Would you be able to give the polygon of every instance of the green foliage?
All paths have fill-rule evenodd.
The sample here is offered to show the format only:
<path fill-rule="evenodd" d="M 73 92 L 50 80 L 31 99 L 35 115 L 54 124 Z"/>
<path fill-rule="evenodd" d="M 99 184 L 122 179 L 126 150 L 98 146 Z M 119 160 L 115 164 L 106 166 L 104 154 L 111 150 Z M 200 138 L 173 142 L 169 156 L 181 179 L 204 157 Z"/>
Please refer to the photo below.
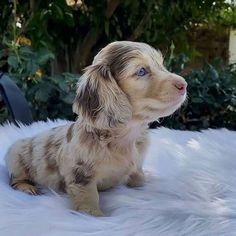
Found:
<path fill-rule="evenodd" d="M 188 33 L 200 26 L 205 25 L 215 27 L 219 25 L 229 27 L 235 27 L 236 12 L 234 7 L 223 0 L 206 0 L 202 1 L 196 0 L 191 1 L 187 0 L 142 0 L 134 1 L 106 0 L 96 1 L 90 0 L 82 1 L 81 5 L 75 8 L 67 5 L 65 0 L 29 1 L 23 1 L 11 0 L 7 1 L 0 0 L 1 4 L 0 19 L 0 70 L 8 73 L 23 91 L 30 106 L 35 120 L 50 118 L 73 118 L 71 106 L 75 91 L 75 85 L 78 75 L 82 69 L 91 62 L 94 55 L 101 47 L 114 40 L 125 40 L 144 41 L 163 50 L 165 55 L 169 45 L 173 45 L 167 54 L 171 54 L 165 65 L 173 72 L 181 73 L 189 59 L 200 54 L 188 43 Z M 211 127 L 225 127 L 236 129 L 235 124 L 235 82 L 236 72 L 231 68 L 216 62 L 207 65 L 201 70 L 193 71 L 187 74 L 189 97 L 188 102 L 178 115 L 164 119 L 162 123 L 170 127 L 184 129 L 195 129 Z M 0 122 L 6 119 L 7 113 L 0 99 Z M 173 52 L 183 53 L 176 57 Z"/>
<path fill-rule="evenodd" d="M 197 130 L 207 128 L 217 128 L 224 127 L 236 130 L 236 70 L 231 66 L 225 66 L 220 59 L 212 61 L 212 64 L 207 64 L 203 69 L 193 70 L 184 77 L 188 83 L 188 100 L 179 111 L 169 118 L 166 118 L 161 121 L 161 125 L 177 129 L 184 129 Z M 186 56 L 180 55 L 174 58 L 173 59 L 168 67 L 173 71 L 178 72 L 182 71 L 187 60 Z"/>
<path fill-rule="evenodd" d="M 64 73 L 57 75 L 52 75 L 51 68 L 51 62 L 56 59 L 54 54 L 47 43 L 48 43 L 44 28 L 46 19 L 51 15 L 56 14 L 56 19 L 60 18 L 60 13 L 62 14 L 66 14 L 66 10 L 62 13 L 58 5 L 52 4 L 51 11 L 46 11 L 44 8 L 32 15 L 25 18 L 27 14 L 27 8 L 28 4 L 17 4 L 16 0 L 14 0 L 9 6 L 5 5 L 2 12 L 3 21 L 8 31 L 3 31 L 1 28 L 3 34 L 1 43 L 3 48 L 0 51 L 0 69 L 7 73 L 16 83 L 23 92 L 30 106 L 34 120 L 40 120 L 50 118 L 64 118 L 73 119 L 72 107 L 71 106 L 75 92 L 75 85 L 78 79 L 77 74 Z M 0 123 L 7 119 L 8 114 L 4 105 L 0 97 Z M 24 37 L 30 32 L 37 37 L 43 36 L 43 40 L 33 41 L 34 37 L 28 38 Z M 6 19 L 11 12 L 12 10 L 12 18 L 9 18 L 9 22 Z M 17 24 L 21 24 L 21 28 L 16 28 Z M 36 22 L 41 28 L 36 28 Z M 61 1 L 64 5 L 65 5 L 64 1 Z M 37 6 L 29 6 L 34 8 Z M 57 3 L 60 5 L 60 1 Z"/>
<path fill-rule="evenodd" d="M 35 80 L 37 76 L 38 77 L 41 77 L 42 72 L 40 68 L 44 67 L 45 71 L 48 69 L 46 65 L 49 60 L 54 59 L 54 55 L 49 51 L 45 49 L 41 49 L 37 51 L 33 50 L 31 46 L 25 45 L 21 46 L 19 45 L 15 45 L 16 49 L 11 49 L 9 46 L 9 52 L 6 60 L 3 55 L 3 60 L 0 59 L 2 64 L 4 65 L 4 62 L 8 64 L 8 72 L 12 78 L 13 77 L 18 78 L 18 80 L 22 79 Z"/>
<path fill-rule="evenodd" d="M 30 106 L 34 120 L 44 120 L 48 118 L 64 118 L 73 119 L 72 107 L 71 106 L 75 93 L 75 85 L 79 77 L 74 74 L 67 73 L 51 76 L 47 75 L 49 62 L 54 58 L 54 54 L 45 48 L 41 48 L 35 51 L 30 45 L 23 45 L 19 42 L 27 41 L 27 39 L 22 37 L 18 39 L 19 43 L 15 43 L 9 44 L 8 53 L 7 58 L 4 52 L 5 50 L 0 51 L 0 62 L 2 65 L 7 64 L 8 69 L 8 73 L 11 79 L 13 79 L 23 92 Z M 7 116 L 6 107 L 1 108 L 0 122 L 6 120 Z M 43 70 L 39 68 L 45 68 Z M 30 41 L 27 42 L 30 44 Z"/>
<path fill-rule="evenodd" d="M 37 83 L 33 85 L 26 82 L 22 84 L 22 81 L 19 81 L 24 89 L 23 90 L 27 99 L 30 103 L 31 109 L 33 113 L 33 117 L 37 120 L 44 120 L 48 118 L 54 119 L 58 118 L 62 118 L 73 119 L 74 117 L 72 110 L 72 104 L 75 94 L 76 83 L 78 79 L 78 77 L 74 75 L 68 73 L 64 73 L 64 74 L 56 76 L 50 77 L 52 76 L 46 76 L 41 78 L 37 80 Z"/>
<path fill-rule="evenodd" d="M 62 75 L 54 76 L 44 76 L 34 81 L 30 80 L 23 80 L 16 77 L 12 77 L 23 92 L 23 93 L 26 98 L 32 112 L 34 120 L 46 120 L 47 118 L 54 119 L 60 118 L 67 119 L 71 119 L 71 120 L 75 118 L 72 111 L 72 103 L 75 95 L 76 83 L 78 79 L 78 76 L 67 73 L 63 73 Z M 8 114 L 5 106 L 3 106 L 0 111 L 0 122 L 6 121 L 8 117 Z"/>
<path fill-rule="evenodd" d="M 134 40 L 147 42 L 166 51 L 173 40 L 177 52 L 183 52 L 189 56 L 193 57 L 198 54 L 193 47 L 188 41 L 188 32 L 202 25 L 208 25 L 215 27 L 222 25 L 229 27 L 235 26 L 236 13 L 235 8 L 224 0 L 208 0 L 204 1 L 194 0 L 179 0 L 175 1 L 169 0 L 140 0 L 136 1 L 130 0 L 123 1 L 117 0 L 106 0 L 96 1 L 90 0 L 82 1 L 82 5 L 76 8 L 70 7 L 67 5 L 65 0 L 27 1 L 16 4 L 16 13 L 13 4 L 17 0 L 11 0 L 6 4 L 2 3 L 2 10 L 0 13 L 1 26 L 0 27 L 0 40 L 4 37 L 10 39 L 14 39 L 14 34 L 18 35 L 22 35 L 30 39 L 34 48 L 46 48 L 51 51 L 54 52 L 57 64 L 59 64 L 63 71 L 79 73 L 84 67 L 90 63 L 94 55 L 101 47 L 114 40 Z M 17 27 L 14 23 L 16 21 L 21 24 L 21 28 Z M 62 60 L 63 56 L 69 58 L 66 62 Z"/>

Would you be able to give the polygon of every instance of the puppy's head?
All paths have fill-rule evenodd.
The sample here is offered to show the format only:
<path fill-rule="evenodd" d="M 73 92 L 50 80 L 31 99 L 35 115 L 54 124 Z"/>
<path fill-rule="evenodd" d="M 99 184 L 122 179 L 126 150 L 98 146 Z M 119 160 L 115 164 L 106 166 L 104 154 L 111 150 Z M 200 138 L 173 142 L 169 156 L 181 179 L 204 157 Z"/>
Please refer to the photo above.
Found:
<path fill-rule="evenodd" d="M 141 43 L 125 41 L 118 41 L 108 45 L 99 52 L 95 57 L 92 65 L 86 68 L 84 73 L 78 84 L 77 95 L 74 102 L 73 107 L 74 112 L 82 116 L 95 125 L 101 127 L 111 127 L 120 123 L 124 123 L 132 119 L 141 122 L 149 122 L 169 115 L 179 108 L 186 98 L 186 90 L 187 84 L 183 78 L 166 70 L 163 64 L 163 59 L 160 53 L 145 43 Z"/>

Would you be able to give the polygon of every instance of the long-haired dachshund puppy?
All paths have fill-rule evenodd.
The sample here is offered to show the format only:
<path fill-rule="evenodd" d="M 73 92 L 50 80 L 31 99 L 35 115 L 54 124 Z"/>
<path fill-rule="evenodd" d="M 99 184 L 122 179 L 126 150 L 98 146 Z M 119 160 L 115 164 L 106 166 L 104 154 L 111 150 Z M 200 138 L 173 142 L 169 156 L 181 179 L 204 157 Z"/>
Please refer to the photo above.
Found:
<path fill-rule="evenodd" d="M 13 144 L 6 155 L 6 161 L 11 179 L 10 184 L 13 188 L 31 194 L 35 194 L 39 192 L 36 184 L 46 186 L 59 191 L 66 191 L 69 195 L 73 205 L 73 209 L 97 216 L 102 215 L 99 205 L 98 190 L 105 190 L 119 184 L 125 184 L 131 187 L 143 186 L 144 176 L 142 169 L 142 165 L 147 144 L 147 131 L 148 123 L 162 117 L 168 116 L 178 109 L 185 100 L 187 84 L 183 78 L 166 70 L 163 64 L 163 59 L 160 53 L 147 44 L 127 41 L 112 42 L 100 51 L 95 57 L 92 65 L 88 66 L 78 83 L 77 92 L 73 105 L 73 111 L 79 115 L 76 122 L 55 128 L 31 138 L 20 140 Z"/>

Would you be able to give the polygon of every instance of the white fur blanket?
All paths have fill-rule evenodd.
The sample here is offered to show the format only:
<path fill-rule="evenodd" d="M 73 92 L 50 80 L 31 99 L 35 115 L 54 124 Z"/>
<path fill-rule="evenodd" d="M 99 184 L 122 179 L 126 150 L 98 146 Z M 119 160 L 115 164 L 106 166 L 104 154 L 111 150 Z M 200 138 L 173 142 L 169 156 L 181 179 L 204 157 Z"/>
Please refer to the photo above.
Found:
<path fill-rule="evenodd" d="M 106 236 L 124 236 L 128 235 L 147 236 L 218 236 L 227 236 L 236 235 L 236 133 L 224 129 L 218 130 L 210 130 L 202 132 L 191 132 L 177 131 L 164 128 L 156 130 L 150 130 L 151 143 L 145 164 L 147 179 L 145 187 L 133 189 L 122 186 L 117 187 L 109 191 L 100 193 L 100 203 L 106 217 L 96 218 L 71 211 L 69 207 L 69 200 L 66 195 L 60 195 L 52 191 L 48 190 L 46 194 L 41 196 L 29 196 L 21 192 L 12 190 L 8 184 L 8 177 L 3 158 L 9 146 L 17 139 L 33 135 L 43 130 L 65 123 L 65 121 L 36 122 L 30 127 L 17 128 L 9 125 L 0 126 L 0 236 L 37 236 L 41 235 L 72 236 L 84 235 L 93 236 L 97 235 Z"/>

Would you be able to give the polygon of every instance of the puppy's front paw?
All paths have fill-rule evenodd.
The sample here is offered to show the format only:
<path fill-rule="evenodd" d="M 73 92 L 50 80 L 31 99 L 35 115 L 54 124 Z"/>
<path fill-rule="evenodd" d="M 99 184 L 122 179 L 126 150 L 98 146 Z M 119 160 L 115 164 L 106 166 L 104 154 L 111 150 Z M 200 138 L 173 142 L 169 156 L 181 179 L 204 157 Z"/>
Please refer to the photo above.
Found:
<path fill-rule="evenodd" d="M 104 216 L 103 212 L 98 208 L 95 208 L 87 206 L 83 206 L 79 207 L 79 209 L 76 209 L 80 212 L 85 213 L 90 215 L 99 217 L 100 216 Z"/>
<path fill-rule="evenodd" d="M 129 177 L 127 182 L 127 186 L 132 187 L 141 187 L 143 186 L 145 181 L 145 177 L 143 173 L 144 172 L 134 172 L 136 173 L 132 173 Z"/>
<path fill-rule="evenodd" d="M 72 199 L 73 206 L 74 210 L 95 216 L 103 216 L 103 214 L 99 207 L 99 197 L 97 189 L 97 185 L 95 181 L 84 185 L 74 184 L 70 184 L 67 188 L 67 190 Z"/>

